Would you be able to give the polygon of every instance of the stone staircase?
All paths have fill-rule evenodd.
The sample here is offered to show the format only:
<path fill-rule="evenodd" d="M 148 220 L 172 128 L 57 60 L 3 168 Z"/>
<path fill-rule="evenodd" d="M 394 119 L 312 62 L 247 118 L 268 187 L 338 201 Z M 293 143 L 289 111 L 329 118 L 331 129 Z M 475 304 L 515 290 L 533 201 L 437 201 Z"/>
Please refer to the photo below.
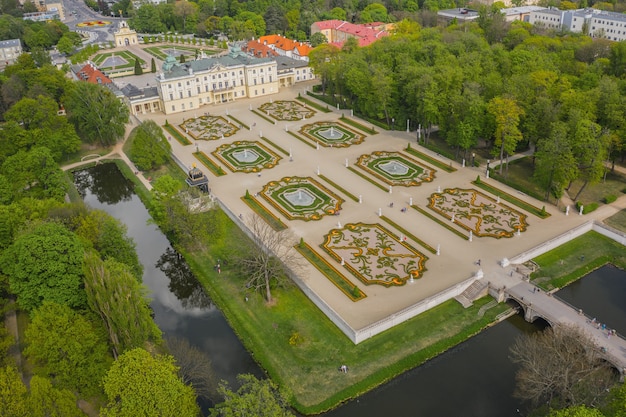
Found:
<path fill-rule="evenodd" d="M 466 309 L 472 305 L 474 300 L 479 298 L 487 294 L 488 287 L 488 283 L 478 279 L 468 286 L 464 292 L 454 298 Z"/>

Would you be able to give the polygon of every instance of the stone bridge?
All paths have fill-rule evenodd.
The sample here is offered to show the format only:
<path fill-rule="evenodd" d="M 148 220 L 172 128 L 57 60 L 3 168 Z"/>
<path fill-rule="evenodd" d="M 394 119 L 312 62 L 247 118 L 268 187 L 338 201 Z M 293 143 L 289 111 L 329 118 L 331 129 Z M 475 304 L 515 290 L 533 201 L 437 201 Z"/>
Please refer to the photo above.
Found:
<path fill-rule="evenodd" d="M 523 311 L 525 319 L 529 322 L 533 322 L 539 318 L 544 320 L 552 326 L 557 325 L 572 325 L 579 328 L 592 339 L 601 351 L 601 356 L 617 369 L 623 379 L 626 374 L 626 340 L 621 334 L 609 335 L 610 323 L 605 330 L 597 327 L 583 311 L 570 305 L 549 293 L 545 292 L 526 280 L 511 281 L 512 286 L 503 285 L 499 288 L 491 288 L 490 293 L 500 302 L 511 300 L 515 301 Z"/>

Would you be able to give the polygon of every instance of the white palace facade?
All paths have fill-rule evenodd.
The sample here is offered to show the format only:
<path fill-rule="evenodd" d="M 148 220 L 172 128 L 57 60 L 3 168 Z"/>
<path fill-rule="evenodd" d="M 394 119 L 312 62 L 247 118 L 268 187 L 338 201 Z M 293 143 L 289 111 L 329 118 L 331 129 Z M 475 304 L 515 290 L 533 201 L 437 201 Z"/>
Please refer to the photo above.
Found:
<path fill-rule="evenodd" d="M 238 51 L 231 51 L 228 55 L 199 59 L 179 64 L 174 57 L 168 56 L 163 65 L 162 71 L 157 76 L 158 106 L 137 103 L 132 98 L 129 104 L 133 114 L 162 111 L 167 115 L 201 108 L 202 106 L 229 102 L 244 98 L 254 98 L 278 93 L 280 87 L 287 87 L 299 82 L 315 78 L 306 63 L 294 62 L 293 66 L 285 66 L 284 62 L 271 58 L 257 58 Z"/>

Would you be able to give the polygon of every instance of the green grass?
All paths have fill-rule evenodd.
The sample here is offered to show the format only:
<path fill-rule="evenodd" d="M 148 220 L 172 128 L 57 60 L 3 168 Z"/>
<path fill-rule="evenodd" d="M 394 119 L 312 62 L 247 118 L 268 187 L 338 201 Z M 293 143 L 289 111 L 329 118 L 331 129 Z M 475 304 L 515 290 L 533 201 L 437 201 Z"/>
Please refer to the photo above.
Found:
<path fill-rule="evenodd" d="M 449 173 L 455 172 L 457 170 L 450 165 L 452 164 L 446 164 L 436 159 L 431 157 L 428 155 L 411 148 L 409 143 L 409 146 L 404 151 L 423 160 Z"/>
<path fill-rule="evenodd" d="M 119 51 L 114 53 L 116 56 L 124 58 L 127 62 L 126 64 L 120 65 L 113 67 L 101 67 L 101 65 L 106 59 L 114 54 L 113 52 L 102 53 L 98 53 L 92 60 L 95 64 L 104 69 L 109 69 L 108 68 L 117 70 L 122 69 L 133 68 L 135 64 L 135 60 L 138 60 L 141 65 L 145 64 L 145 61 L 128 51 Z"/>
<path fill-rule="evenodd" d="M 381 184 L 355 169 L 349 166 L 347 169 L 367 181 L 381 189 L 388 192 L 389 188 Z"/>
<path fill-rule="evenodd" d="M 392 220 L 385 216 L 381 216 L 380 218 L 401 232 L 406 236 L 416 242 L 421 246 L 426 249 L 430 252 L 434 254 L 436 253 L 436 249 L 431 246 L 407 230 Z"/>
<path fill-rule="evenodd" d="M 224 169 L 212 161 L 205 153 L 201 152 L 194 152 L 193 155 L 205 166 L 216 176 L 222 176 L 227 174 Z"/>
<path fill-rule="evenodd" d="M 256 115 L 264 119 L 270 123 L 274 125 L 276 124 L 276 121 L 270 118 L 264 114 L 260 112 L 253 109 L 249 111 L 253 112 Z"/>
<path fill-rule="evenodd" d="M 224 241 L 208 242 L 206 252 L 188 252 L 181 248 L 181 252 L 200 281 L 245 346 L 274 380 L 290 392 L 290 402 L 298 411 L 309 414 L 320 413 L 369 390 L 428 360 L 463 341 L 493 323 L 497 316 L 509 308 L 503 303 L 491 309 L 482 317 L 478 317 L 480 307 L 490 301 L 488 297 L 477 301 L 469 309 L 464 309 L 455 301 L 451 300 L 356 346 L 295 286 L 274 289 L 273 294 L 276 301 L 269 307 L 259 295 L 253 295 L 245 302 L 245 278 L 235 270 L 224 268 L 219 276 L 213 269 L 217 258 L 226 259 L 228 242 L 238 242 L 248 238 L 227 216 L 222 216 L 224 220 Z M 348 375 L 338 372 L 337 367 L 344 363 L 351 367 Z M 301 343 L 293 345 L 288 341 L 296 332 L 300 337 Z M 141 201 L 150 206 L 151 195 L 146 191 Z M 177 166 L 170 170 L 181 171 Z M 145 188 L 140 183 L 137 189 Z M 177 177 L 181 174 L 172 172 Z"/>
<path fill-rule="evenodd" d="M 366 297 L 366 294 L 361 291 L 358 287 L 351 282 L 335 268 L 324 259 L 305 242 L 302 242 L 294 247 L 295 249 L 338 288 L 348 297 L 353 301 L 357 301 Z"/>
<path fill-rule="evenodd" d="M 306 104 L 306 105 L 324 113 L 329 113 L 332 111 L 327 107 L 329 106 L 324 106 L 317 103 L 304 97 L 303 97 L 299 94 L 297 98 L 297 100 L 299 100 Z M 311 94 L 308 91 L 307 94 Z"/>
<path fill-rule="evenodd" d="M 289 156 L 289 152 L 288 152 L 283 148 L 278 145 L 266 137 L 262 136 L 260 138 L 285 155 Z"/>
<path fill-rule="evenodd" d="M 167 55 L 163 50 L 166 49 L 171 49 L 175 46 L 163 45 L 158 46 L 154 46 L 143 48 L 143 50 L 157 58 L 164 61 Z M 187 52 L 184 54 L 186 58 L 194 58 L 197 50 L 204 48 L 176 45 L 175 49 Z M 210 55 L 214 54 L 216 52 L 204 50 L 205 54 Z"/>
<path fill-rule="evenodd" d="M 311 147 L 317 149 L 317 145 L 312 143 L 308 140 L 297 134 L 291 131 L 287 131 L 287 133 Z"/>
<path fill-rule="evenodd" d="M 281 231 L 287 229 L 287 227 L 278 217 L 273 214 L 268 210 L 263 205 L 259 203 L 257 199 L 252 196 L 248 195 L 241 198 L 257 215 L 258 215 L 272 227 L 276 231 Z"/>
<path fill-rule="evenodd" d="M 370 128 L 354 120 L 349 118 L 344 115 L 343 114 L 340 118 L 341 121 L 346 124 L 356 128 L 364 132 L 374 135 L 378 133 L 374 128 Z"/>
<path fill-rule="evenodd" d="M 610 226 L 623 232 L 626 232 L 626 209 L 624 209 L 610 217 L 604 220 L 605 223 Z"/>
<path fill-rule="evenodd" d="M 332 186 L 351 199 L 356 202 L 360 201 L 359 200 L 358 197 L 355 196 L 351 193 L 333 181 L 321 174 L 320 173 L 319 177 Z"/>
<path fill-rule="evenodd" d="M 550 214 L 546 211 L 535 206 L 508 193 L 484 182 L 484 179 L 479 182 L 473 181 L 472 184 L 483 190 L 500 197 L 501 199 L 506 201 L 534 215 L 543 219 L 550 217 Z"/>
<path fill-rule="evenodd" d="M 190 145 L 191 145 L 191 141 L 190 141 L 183 135 L 172 125 L 171 124 L 167 124 L 162 126 L 162 128 L 178 141 L 180 143 L 185 146 Z"/>
<path fill-rule="evenodd" d="M 547 291 L 563 287 L 607 263 L 611 263 L 626 270 L 626 251 L 623 246 L 615 241 L 596 232 L 591 231 L 562 245 L 534 259 L 540 267 L 539 271 L 534 272 L 531 277 L 533 282 Z"/>
<path fill-rule="evenodd" d="M 488 311 L 483 318 L 478 318 L 478 311 L 490 298 L 480 300 L 466 310 L 456 301 L 449 301 L 383 333 L 356 345 L 352 344 L 300 290 L 294 287 L 273 291 L 277 302 L 269 308 L 259 296 L 250 297 L 248 303 L 243 300 L 244 279 L 223 269 L 219 278 L 213 270 L 213 258 L 204 254 L 186 254 L 194 273 L 208 289 L 211 297 L 220 307 L 246 347 L 276 382 L 290 391 L 290 401 L 299 412 L 309 414 L 320 413 L 365 392 L 426 361 L 472 336 L 487 326 L 508 307 L 502 304 Z M 350 368 L 348 375 L 338 372 L 337 367 L 345 362 Z M 291 346 L 289 340 L 296 332 L 303 342 Z"/>
<path fill-rule="evenodd" d="M 606 180 L 601 180 L 597 183 L 588 185 L 578 199 L 583 205 L 588 205 L 591 203 L 605 204 L 605 198 L 610 195 L 621 196 L 623 193 L 626 186 L 626 176 L 623 175 L 617 172 L 611 172 L 609 171 L 606 176 Z M 575 196 L 582 186 L 582 181 L 574 181 L 568 193 L 572 198 Z"/>
<path fill-rule="evenodd" d="M 469 240 L 469 236 L 463 233 L 455 228 L 449 224 L 450 222 L 439 219 L 438 217 L 432 214 L 428 211 L 416 205 L 412 205 L 411 207 L 427 217 L 432 220 L 436 222 L 448 230 L 454 233 L 458 236 L 466 240 Z"/>

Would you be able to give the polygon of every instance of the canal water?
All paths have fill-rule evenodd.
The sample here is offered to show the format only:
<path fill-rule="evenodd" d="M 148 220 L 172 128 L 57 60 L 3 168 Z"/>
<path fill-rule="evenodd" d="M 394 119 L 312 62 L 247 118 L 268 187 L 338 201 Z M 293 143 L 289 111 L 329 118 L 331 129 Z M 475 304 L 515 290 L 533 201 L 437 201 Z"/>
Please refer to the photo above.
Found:
<path fill-rule="evenodd" d="M 105 164 L 75 173 L 75 182 L 86 203 L 90 206 L 107 212 L 128 226 L 128 235 L 136 241 L 138 257 L 144 266 L 144 283 L 149 288 L 156 321 L 166 337 L 184 338 L 210 356 L 216 376 L 233 384 L 238 373 L 252 373 L 260 376 L 262 372 L 235 335 L 222 314 L 204 293 L 185 263 L 171 247 L 165 236 L 153 225 L 148 223 L 149 215 L 142 203 L 132 190 L 132 184 L 125 179 L 114 164 Z M 410 416 L 447 417 L 514 417 L 527 414 L 528 407 L 513 396 L 516 367 L 509 359 L 509 348 L 519 335 L 540 330 L 541 326 L 528 324 L 519 316 L 515 316 L 490 328 L 427 363 L 396 378 L 390 382 L 324 415 L 328 417 L 376 417 L 387 414 L 396 417 Z M 620 301 L 626 296 L 626 273 L 615 268 L 607 267 L 561 291 L 558 295 L 624 334 L 626 329 L 621 329 L 626 308 Z M 212 404 L 204 403 L 203 410 Z"/>

